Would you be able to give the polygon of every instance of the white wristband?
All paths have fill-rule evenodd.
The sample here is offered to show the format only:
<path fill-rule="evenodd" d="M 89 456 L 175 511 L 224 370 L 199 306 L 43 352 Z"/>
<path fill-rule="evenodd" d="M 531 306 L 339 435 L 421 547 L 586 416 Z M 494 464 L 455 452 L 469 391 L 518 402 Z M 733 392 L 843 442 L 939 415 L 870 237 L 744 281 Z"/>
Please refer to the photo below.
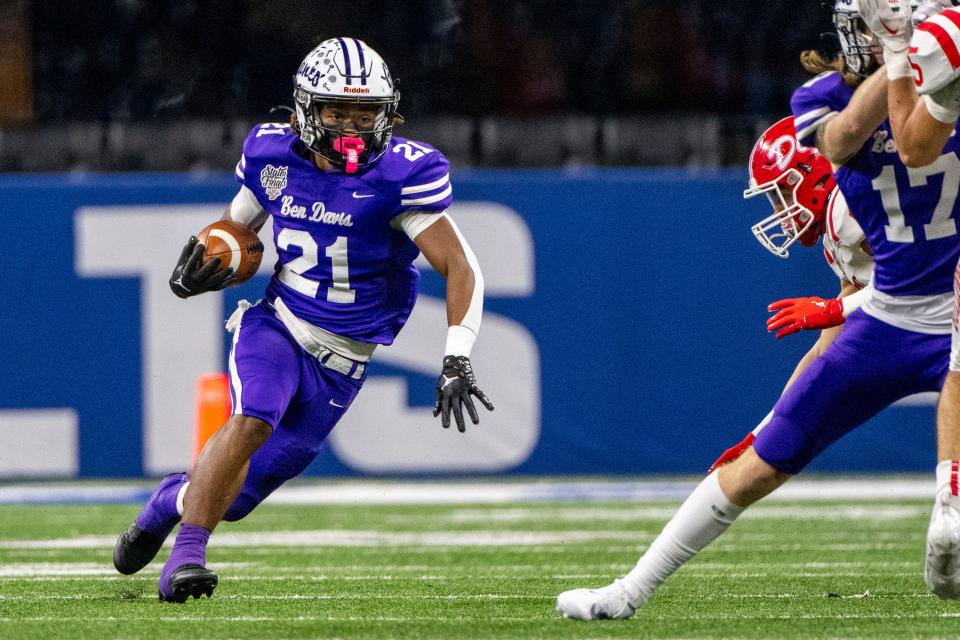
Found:
<path fill-rule="evenodd" d="M 903 78 L 913 78 L 913 70 L 910 64 L 906 50 L 895 52 L 884 47 L 884 58 L 888 80 L 892 81 Z"/>
<path fill-rule="evenodd" d="M 960 111 L 939 104 L 929 95 L 922 95 L 928 113 L 935 119 L 946 124 L 952 124 L 956 122 L 960 116 Z"/>
<path fill-rule="evenodd" d="M 469 357 L 471 351 L 478 334 L 469 328 L 461 325 L 452 325 L 448 327 L 445 350 L 445 355 L 462 356 Z"/>
<path fill-rule="evenodd" d="M 847 318 L 854 311 L 860 308 L 866 300 L 870 294 L 870 289 L 866 287 L 840 299 L 844 319 Z"/>

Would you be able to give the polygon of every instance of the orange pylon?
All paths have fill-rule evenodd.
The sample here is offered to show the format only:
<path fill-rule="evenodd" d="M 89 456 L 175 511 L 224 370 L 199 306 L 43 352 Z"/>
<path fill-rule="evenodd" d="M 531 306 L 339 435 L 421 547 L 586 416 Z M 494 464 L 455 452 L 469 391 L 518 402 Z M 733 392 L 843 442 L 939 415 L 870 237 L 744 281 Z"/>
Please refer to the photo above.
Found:
<path fill-rule="evenodd" d="M 226 423 L 231 414 L 231 400 L 228 375 L 224 373 L 207 373 L 198 377 L 196 388 L 196 400 L 193 459 L 195 461 L 209 438 Z"/>

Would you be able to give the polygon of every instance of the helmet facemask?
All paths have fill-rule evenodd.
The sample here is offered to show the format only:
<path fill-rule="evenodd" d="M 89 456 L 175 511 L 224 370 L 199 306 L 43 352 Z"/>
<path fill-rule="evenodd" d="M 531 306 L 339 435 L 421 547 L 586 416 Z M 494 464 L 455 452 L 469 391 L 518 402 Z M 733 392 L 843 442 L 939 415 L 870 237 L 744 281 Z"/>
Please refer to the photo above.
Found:
<path fill-rule="evenodd" d="M 335 99 L 328 96 L 318 96 L 298 87 L 294 91 L 295 109 L 300 137 L 307 148 L 349 173 L 353 173 L 361 166 L 375 163 L 387 149 L 391 138 L 399 100 L 399 92 L 395 92 L 393 96 L 382 98 Z M 324 125 L 321 118 L 322 107 L 329 105 L 355 106 L 359 104 L 376 105 L 373 128 L 369 130 L 352 130 L 346 134 L 343 128 Z"/>
<path fill-rule="evenodd" d="M 813 246 L 819 237 L 819 231 L 815 228 L 817 218 L 812 211 L 798 202 L 797 192 L 803 183 L 803 174 L 796 168 L 790 168 L 779 179 L 749 188 L 744 191 L 744 198 L 749 199 L 765 193 L 773 208 L 773 213 L 751 227 L 752 233 L 767 250 L 781 258 L 789 257 L 789 247 L 799 240 L 804 246 Z"/>
<path fill-rule="evenodd" d="M 882 55 L 882 48 L 876 37 L 866 26 L 863 20 L 856 11 L 844 10 L 835 10 L 833 14 L 833 22 L 847 68 L 853 73 L 862 77 L 867 77 L 880 66 L 879 60 Z"/>

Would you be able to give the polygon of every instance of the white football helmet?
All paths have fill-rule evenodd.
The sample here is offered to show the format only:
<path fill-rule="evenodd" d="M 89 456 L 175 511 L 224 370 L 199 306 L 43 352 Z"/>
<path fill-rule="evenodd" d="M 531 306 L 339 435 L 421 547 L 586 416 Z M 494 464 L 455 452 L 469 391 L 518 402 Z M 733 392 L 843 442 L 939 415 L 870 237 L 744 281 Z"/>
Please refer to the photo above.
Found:
<path fill-rule="evenodd" d="M 386 64 L 379 54 L 357 38 L 340 37 L 325 40 L 305 57 L 294 76 L 294 92 L 295 110 L 300 137 L 307 148 L 350 172 L 356 171 L 357 166 L 373 164 L 388 150 L 400 96 Z M 322 125 L 320 115 L 323 105 L 332 103 L 378 105 L 373 130 L 360 132 L 358 136 L 344 136 L 342 130 Z"/>
<path fill-rule="evenodd" d="M 833 21 L 846 65 L 855 74 L 865 77 L 869 75 L 882 64 L 882 45 L 863 20 L 860 13 L 859 0 L 834 0 Z M 914 26 L 950 5 L 955 4 L 956 0 L 909 0 Z"/>
<path fill-rule="evenodd" d="M 833 15 L 833 22 L 847 68 L 855 74 L 865 77 L 879 67 L 882 54 L 881 44 L 865 24 L 860 15 L 858 0 L 835 0 Z"/>

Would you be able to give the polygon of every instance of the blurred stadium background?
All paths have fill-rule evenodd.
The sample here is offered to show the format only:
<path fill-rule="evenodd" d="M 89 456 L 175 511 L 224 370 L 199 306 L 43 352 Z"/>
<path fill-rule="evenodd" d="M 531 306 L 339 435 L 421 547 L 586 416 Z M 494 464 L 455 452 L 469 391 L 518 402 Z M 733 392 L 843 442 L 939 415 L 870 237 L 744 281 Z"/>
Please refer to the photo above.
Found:
<path fill-rule="evenodd" d="M 453 213 L 467 230 L 486 272 L 487 311 L 474 365 L 498 409 L 464 436 L 443 431 L 428 414 L 443 332 L 442 281 L 428 272 L 415 316 L 394 347 L 380 351 L 366 389 L 308 474 L 332 475 L 697 473 L 765 416 L 812 334 L 777 342 L 763 330 L 767 302 L 794 295 L 834 295 L 835 282 L 816 249 L 778 261 L 758 246 L 748 231 L 765 206 L 741 200 L 748 150 L 763 127 L 789 112 L 789 95 L 806 77 L 797 60 L 802 48 L 833 48 L 828 8 L 774 0 L 744 10 L 741 2 L 473 0 L 329 3 L 307 1 L 93 0 L 81 3 L 4 0 L 0 30 L 0 204 L 9 239 L 1 253 L 7 274 L 0 355 L 5 370 L 0 391 L 0 477 L 144 477 L 183 468 L 191 458 L 195 379 L 204 372 L 223 370 L 227 348 L 222 323 L 240 298 L 259 298 L 272 262 L 249 284 L 184 304 L 167 294 L 166 278 L 183 239 L 219 214 L 236 189 L 230 174 L 251 124 L 270 119 L 270 106 L 290 103 L 291 76 L 300 58 L 318 41 L 341 32 L 361 37 L 381 52 L 402 84 L 403 136 L 430 141 L 452 158 L 456 193 Z M 933 456 L 933 400 L 919 396 L 889 411 L 821 456 L 816 471 L 927 471 Z"/>
<path fill-rule="evenodd" d="M 695 0 L 677 3 L 648 1 L 424 0 L 350 2 L 185 0 L 158 3 L 141 0 L 89 0 L 84 2 L 4 0 L 3 33 L 0 171 L 127 171 L 230 170 L 249 126 L 266 118 L 272 104 L 289 104 L 292 74 L 305 52 L 326 36 L 347 33 L 368 41 L 385 57 L 400 79 L 408 136 L 429 138 L 459 166 L 737 166 L 768 119 L 783 112 L 792 89 L 804 79 L 796 55 L 803 48 L 827 46 L 818 36 L 831 28 L 828 11 L 780 0 L 756 4 L 745 12 L 743 2 Z"/>

